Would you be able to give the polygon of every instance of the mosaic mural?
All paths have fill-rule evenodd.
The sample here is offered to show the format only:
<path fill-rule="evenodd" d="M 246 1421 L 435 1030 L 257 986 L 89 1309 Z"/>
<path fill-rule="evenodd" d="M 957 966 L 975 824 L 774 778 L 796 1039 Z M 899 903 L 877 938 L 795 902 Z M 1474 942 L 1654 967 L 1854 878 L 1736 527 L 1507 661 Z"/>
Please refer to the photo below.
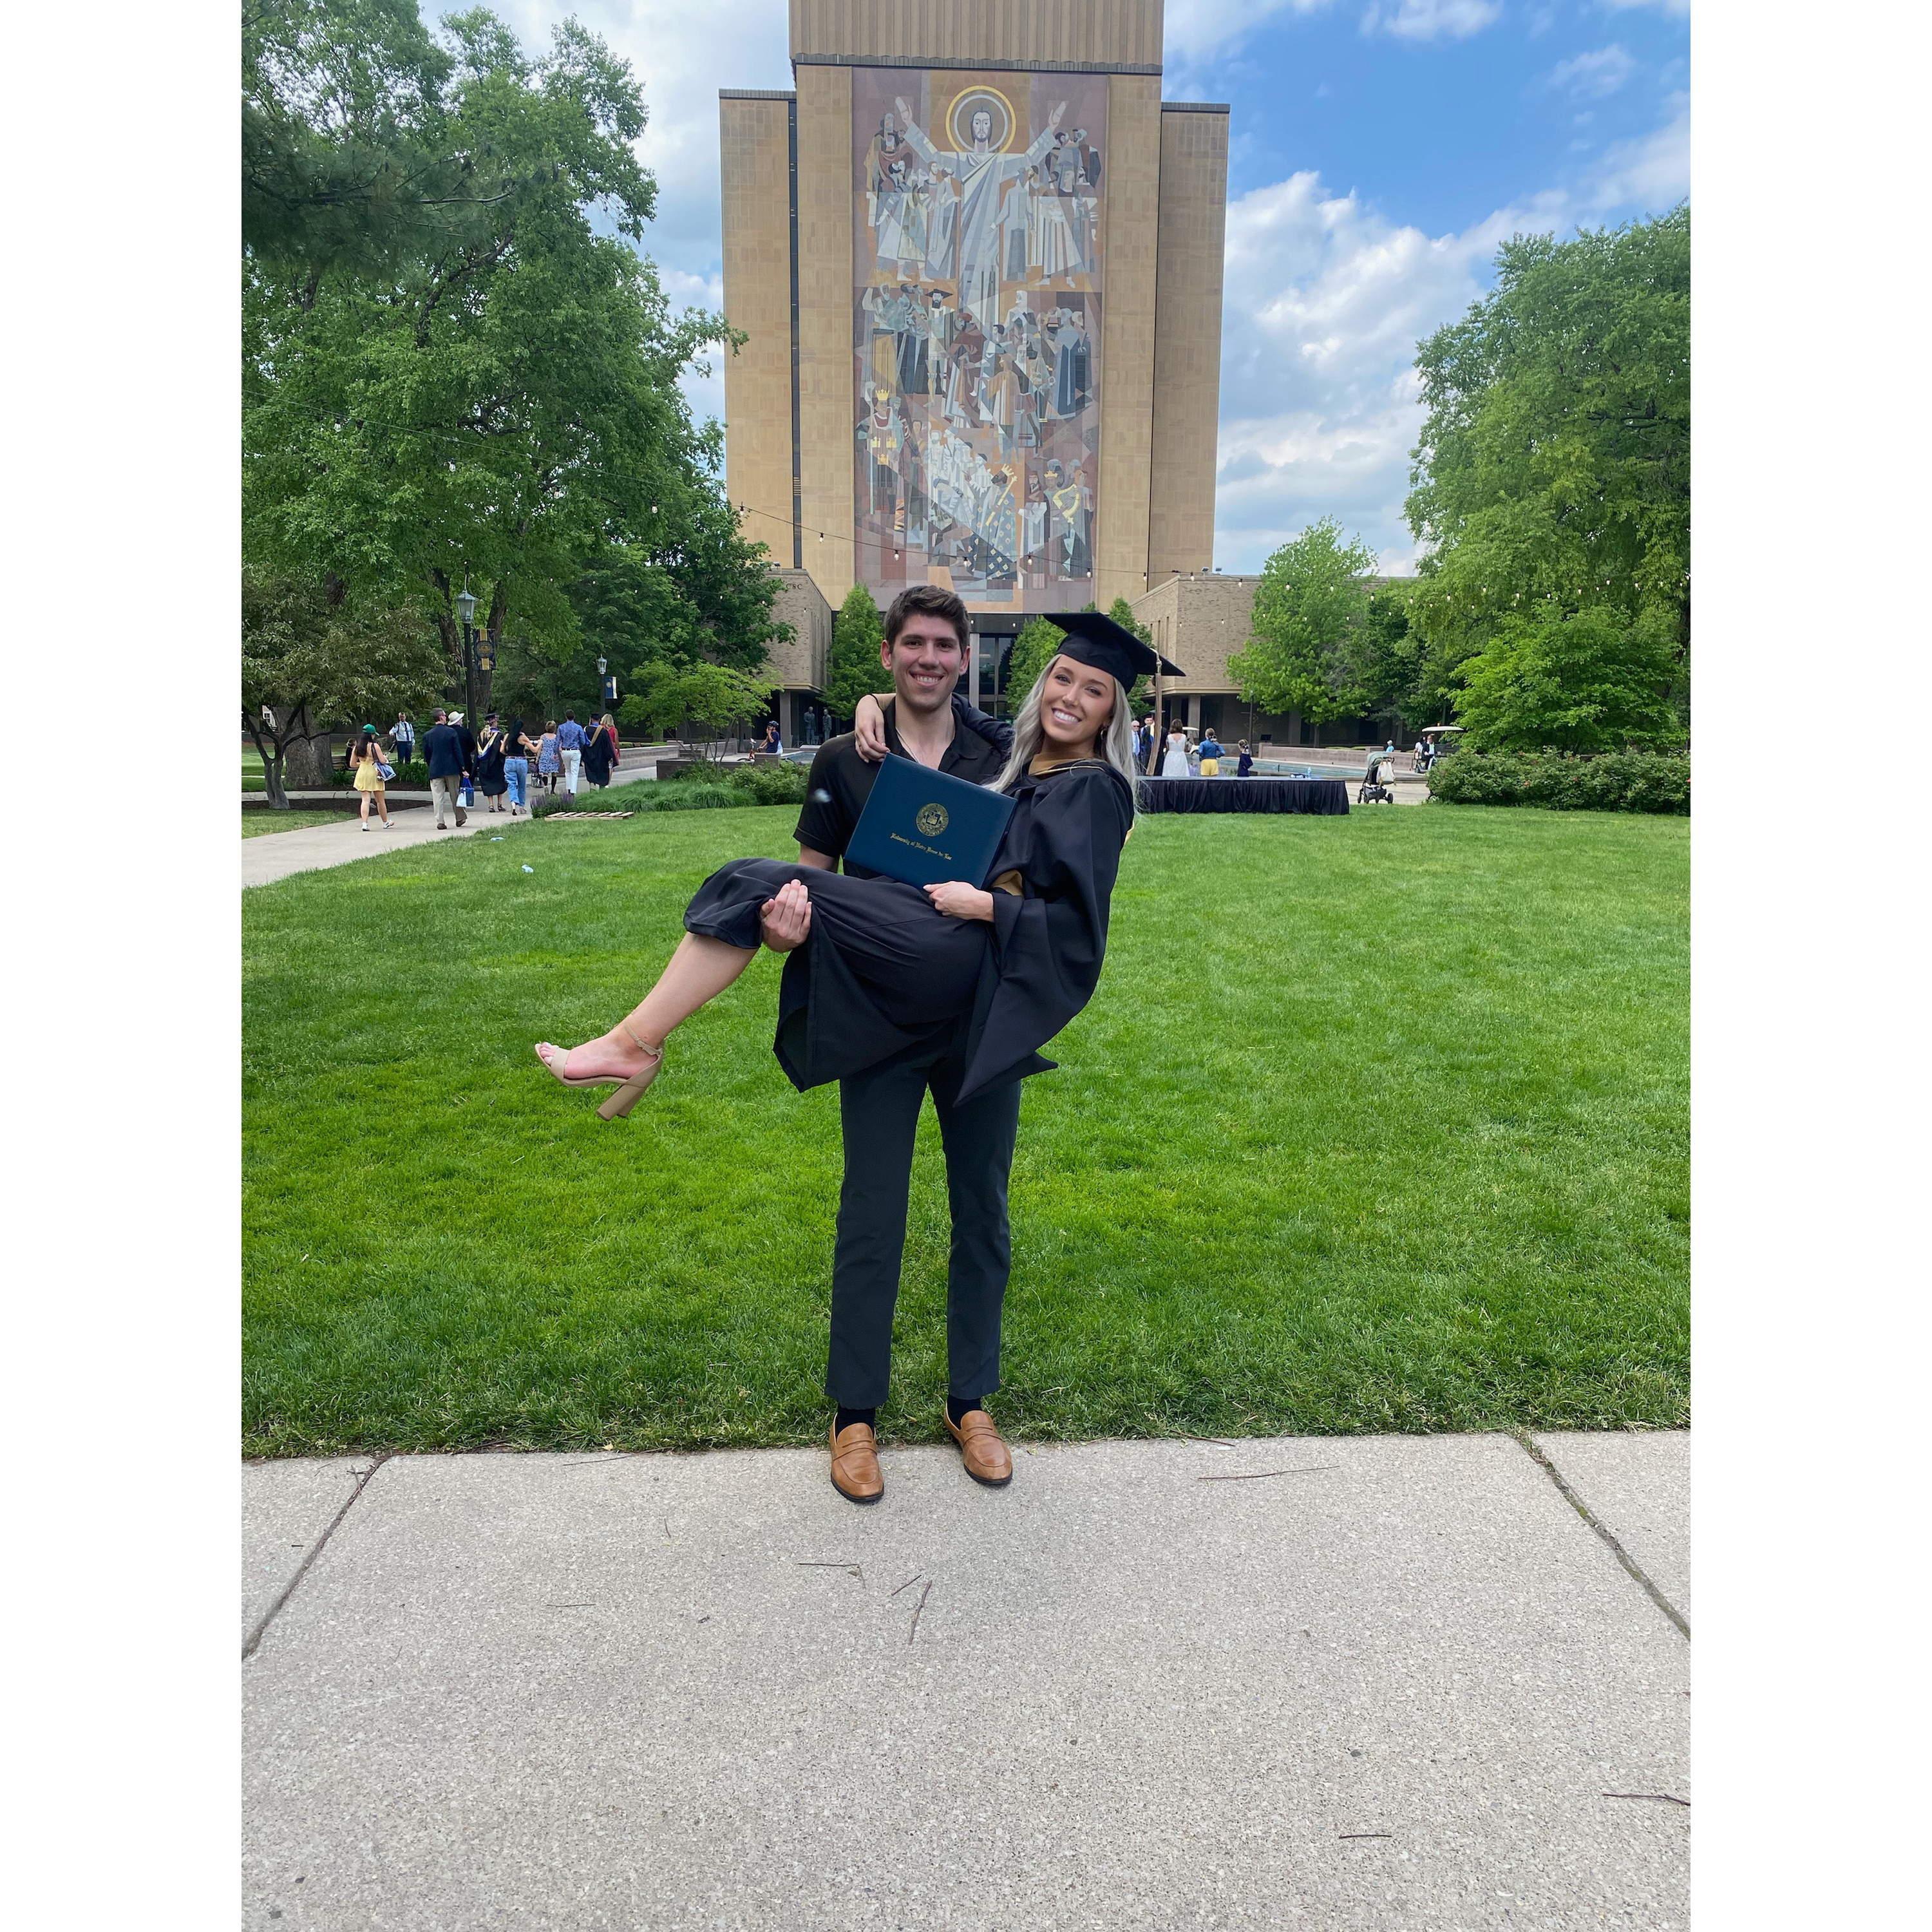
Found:
<path fill-rule="evenodd" d="M 861 68 L 854 71 L 856 575 L 889 592 L 910 581 L 946 583 L 976 608 L 1048 609 L 1090 600 L 1096 504 L 1106 97 L 1106 76 Z"/>

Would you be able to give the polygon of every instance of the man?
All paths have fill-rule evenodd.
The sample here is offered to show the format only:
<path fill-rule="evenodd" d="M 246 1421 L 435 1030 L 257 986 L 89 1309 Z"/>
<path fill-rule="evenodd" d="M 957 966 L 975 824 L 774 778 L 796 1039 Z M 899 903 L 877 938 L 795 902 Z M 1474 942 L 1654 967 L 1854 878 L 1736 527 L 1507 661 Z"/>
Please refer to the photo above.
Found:
<path fill-rule="evenodd" d="M 436 830 L 448 830 L 451 814 L 458 827 L 466 823 L 466 814 L 458 796 L 458 787 L 465 766 L 462 737 L 440 707 L 434 712 L 434 722 L 424 737 L 424 752 L 428 766 Z"/>
<path fill-rule="evenodd" d="M 413 760 L 416 735 L 412 724 L 405 712 L 399 712 L 392 735 L 396 753 L 396 762 L 399 766 L 408 764 Z"/>
<path fill-rule="evenodd" d="M 563 788 L 567 796 L 574 796 L 578 792 L 586 734 L 582 726 L 575 720 L 574 712 L 566 712 L 566 721 L 557 735 L 563 770 Z"/>
<path fill-rule="evenodd" d="M 963 1073 L 964 1026 L 956 1036 L 916 1046 L 839 1083 L 844 1161 L 834 1261 L 827 1394 L 837 1408 L 830 1435 L 833 1485 L 854 1502 L 877 1502 L 884 1488 L 876 1456 L 875 1415 L 887 1392 L 892 1318 L 903 1252 L 915 1131 L 926 1093 L 932 1091 L 944 1146 L 952 1226 L 948 1286 L 949 1392 L 946 1421 L 974 1479 L 996 1487 L 1011 1479 L 1011 1458 L 981 1400 L 998 1387 L 1000 1316 L 1011 1258 L 1006 1190 L 1019 1112 L 1020 1082 L 1017 1079 L 958 1103 Z M 965 605 L 942 586 L 918 584 L 896 596 L 884 619 L 881 666 L 892 674 L 894 695 L 884 708 L 888 751 L 974 783 L 986 783 L 1000 772 L 1011 728 L 983 721 L 1000 742 L 981 737 L 955 716 L 953 690 L 969 659 Z M 850 732 L 827 740 L 815 755 L 796 834 L 801 865 L 835 870 L 849 843 L 877 774 Z M 764 922 L 766 944 L 788 952 L 802 937 L 776 900 Z"/>

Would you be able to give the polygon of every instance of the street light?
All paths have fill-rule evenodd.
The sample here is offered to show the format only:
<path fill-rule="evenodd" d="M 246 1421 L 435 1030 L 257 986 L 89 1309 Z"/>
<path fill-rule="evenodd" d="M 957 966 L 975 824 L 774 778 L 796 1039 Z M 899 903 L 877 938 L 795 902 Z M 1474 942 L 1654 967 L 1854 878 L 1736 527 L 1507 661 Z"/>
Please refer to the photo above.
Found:
<path fill-rule="evenodd" d="M 464 664 L 466 703 L 466 721 L 475 729 L 476 707 L 475 641 L 472 625 L 477 601 L 468 586 L 466 577 L 464 588 L 454 599 L 462 632 L 464 646 Z"/>

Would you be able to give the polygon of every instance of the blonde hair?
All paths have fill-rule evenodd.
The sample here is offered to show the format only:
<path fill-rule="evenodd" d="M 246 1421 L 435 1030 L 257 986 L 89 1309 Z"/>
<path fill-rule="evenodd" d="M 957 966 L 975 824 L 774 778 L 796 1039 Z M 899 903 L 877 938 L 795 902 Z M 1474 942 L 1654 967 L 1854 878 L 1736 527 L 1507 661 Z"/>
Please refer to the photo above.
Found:
<path fill-rule="evenodd" d="M 1012 746 L 1006 765 L 992 784 L 992 788 L 1004 790 L 1026 772 L 1046 742 L 1040 721 L 1041 695 L 1047 677 L 1060 659 L 1058 653 L 1042 670 L 1016 716 Z M 1127 692 L 1118 680 L 1108 676 L 1114 694 L 1109 722 L 1097 737 L 1094 753 L 1126 779 L 1138 807 L 1138 774 L 1132 748 L 1133 727 Z"/>

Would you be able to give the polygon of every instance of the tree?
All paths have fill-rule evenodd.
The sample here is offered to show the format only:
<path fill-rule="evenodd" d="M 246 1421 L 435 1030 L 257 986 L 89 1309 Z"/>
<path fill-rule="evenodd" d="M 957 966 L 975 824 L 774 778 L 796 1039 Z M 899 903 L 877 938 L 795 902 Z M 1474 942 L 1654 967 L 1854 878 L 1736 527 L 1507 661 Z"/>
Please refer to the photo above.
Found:
<path fill-rule="evenodd" d="M 1510 634 L 1508 620 L 1603 612 L 1587 634 L 1669 638 L 1672 656 L 1672 696 L 1688 719 L 1690 212 L 1682 206 L 1663 218 L 1556 242 L 1550 235 L 1514 238 L 1498 250 L 1495 291 L 1418 346 L 1418 366 L 1427 415 L 1414 457 L 1408 520 L 1427 550 L 1410 612 L 1430 650 L 1429 677 L 1441 689 L 1455 687 L 1456 667 Z"/>
<path fill-rule="evenodd" d="M 1066 634 L 1042 617 L 1030 618 L 1018 634 L 1008 655 L 1006 688 L 1010 706 L 1016 710 L 1059 650 Z"/>
<path fill-rule="evenodd" d="M 298 781 L 314 784 L 327 779 L 327 753 L 314 752 L 329 722 L 357 718 L 383 727 L 400 712 L 422 706 L 434 697 L 442 658 L 434 632 L 422 610 L 384 604 L 356 604 L 341 586 L 268 577 L 244 566 L 242 580 L 242 713 L 262 758 L 266 799 L 274 809 L 288 809 L 284 767 L 301 760 Z"/>
<path fill-rule="evenodd" d="M 697 724 L 709 755 L 716 748 L 716 740 L 736 735 L 740 728 L 764 713 L 769 707 L 770 687 L 757 678 L 730 668 L 703 663 L 680 667 L 658 661 L 643 664 L 631 673 L 634 689 L 622 706 L 621 716 L 654 733 Z"/>
<path fill-rule="evenodd" d="M 1412 582 L 1384 580 L 1370 588 L 1364 616 L 1347 634 L 1340 652 L 1342 682 L 1354 694 L 1360 714 L 1371 718 L 1392 735 L 1404 734 L 1407 728 L 1448 710 L 1448 698 L 1431 691 L 1425 676 L 1426 652 L 1422 640 L 1408 621 L 1408 600 Z"/>
<path fill-rule="evenodd" d="M 1144 644 L 1153 646 L 1153 635 L 1150 627 L 1136 619 L 1127 600 L 1124 597 L 1117 597 L 1107 614 Z M 1151 702 L 1153 681 L 1150 676 L 1144 676 L 1132 682 L 1128 693 L 1130 707 Z"/>
<path fill-rule="evenodd" d="M 1684 742 L 1681 720 L 1668 693 L 1675 660 L 1675 638 L 1654 615 L 1630 621 L 1600 604 L 1566 614 L 1552 598 L 1528 615 L 1504 618 L 1486 650 L 1463 662 L 1458 674 L 1466 688 L 1458 707 L 1474 749 L 1589 753 L 1623 749 L 1675 749 Z"/>
<path fill-rule="evenodd" d="M 380 272 L 354 251 L 315 243 L 304 218 L 244 256 L 244 554 L 284 575 L 340 578 L 357 593 L 427 598 L 456 681 L 461 642 L 451 601 L 466 580 L 482 599 L 484 637 L 500 645 L 511 622 L 533 656 L 568 657 L 581 634 L 574 590 L 609 546 L 631 544 L 667 574 L 720 655 L 763 654 L 753 611 L 764 578 L 723 496 L 720 430 L 693 426 L 678 383 L 707 347 L 740 340 L 720 318 L 691 310 L 674 320 L 652 266 L 635 251 L 656 194 L 634 153 L 645 111 L 629 68 L 572 21 L 556 28 L 546 55 L 528 58 L 504 24 L 482 9 L 449 17 L 434 59 L 422 55 L 389 0 L 263 0 L 264 12 L 302 25 L 278 41 L 272 88 L 258 91 L 279 116 L 314 138 L 275 149 L 332 167 L 362 139 L 336 140 L 337 124 L 405 130 L 409 141 L 483 184 L 462 206 L 383 242 Z M 398 51 L 371 82 L 346 53 L 364 17 L 380 25 Z"/>
<path fill-rule="evenodd" d="M 1376 562 L 1374 554 L 1358 537 L 1345 540 L 1334 519 L 1326 517 L 1276 550 L 1266 562 L 1253 599 L 1251 638 L 1245 649 L 1230 657 L 1228 664 L 1244 701 L 1268 712 L 1298 712 L 1312 724 L 1360 712 L 1361 694 L 1353 680 L 1356 632 L 1369 612 L 1369 579 Z"/>
<path fill-rule="evenodd" d="M 884 634 L 883 619 L 867 586 L 860 581 L 852 585 L 835 617 L 826 670 L 824 700 L 836 717 L 850 718 L 860 698 L 868 693 L 888 693 L 893 688 L 891 675 L 882 668 L 880 650 Z"/>

